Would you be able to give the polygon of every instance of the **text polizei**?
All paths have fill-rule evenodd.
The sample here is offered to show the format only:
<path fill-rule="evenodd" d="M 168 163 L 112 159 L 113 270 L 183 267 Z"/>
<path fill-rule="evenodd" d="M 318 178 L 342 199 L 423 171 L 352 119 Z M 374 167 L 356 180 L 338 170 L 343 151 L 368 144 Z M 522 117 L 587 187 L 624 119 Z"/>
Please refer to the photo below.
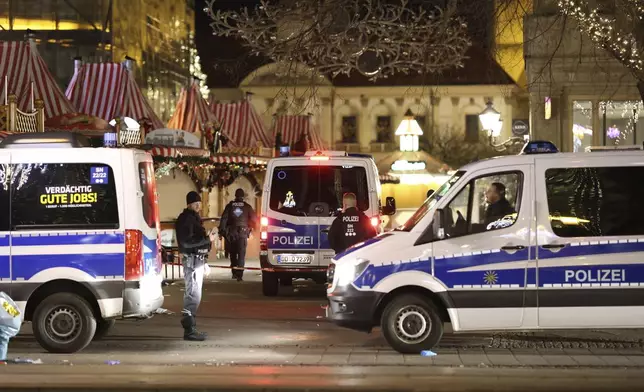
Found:
<path fill-rule="evenodd" d="M 588 270 L 565 270 L 565 282 L 591 283 L 598 282 L 622 282 L 626 280 L 625 271 L 624 269 L 610 269 Z"/>
<path fill-rule="evenodd" d="M 288 245 L 313 245 L 313 236 L 275 236 L 271 239 L 273 244 Z"/>

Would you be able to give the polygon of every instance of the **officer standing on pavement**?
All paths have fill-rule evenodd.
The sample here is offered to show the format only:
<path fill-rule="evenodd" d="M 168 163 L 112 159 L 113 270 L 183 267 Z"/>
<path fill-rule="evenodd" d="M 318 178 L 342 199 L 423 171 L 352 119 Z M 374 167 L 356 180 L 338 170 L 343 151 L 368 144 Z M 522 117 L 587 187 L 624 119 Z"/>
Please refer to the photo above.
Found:
<path fill-rule="evenodd" d="M 356 244 L 364 241 L 377 235 L 376 229 L 372 225 L 369 218 L 361 211 L 357 207 L 357 199 L 355 193 L 345 193 L 343 196 L 343 211 L 336 217 L 331 226 L 328 233 L 329 242 L 332 249 L 338 254 Z"/>
<path fill-rule="evenodd" d="M 248 239 L 252 230 L 256 228 L 257 217 L 252 207 L 244 201 L 245 194 L 242 189 L 235 190 L 235 200 L 231 201 L 226 207 L 222 215 L 219 228 L 220 236 L 223 236 L 229 246 L 232 274 L 232 278 L 238 281 L 242 281 L 245 262 L 245 258 Z"/>
<path fill-rule="evenodd" d="M 208 335 L 197 330 L 196 325 L 196 313 L 201 301 L 205 266 L 209 252 L 215 239 L 215 234 L 207 233 L 203 226 L 200 214 L 201 208 L 201 198 L 197 192 L 192 191 L 187 194 L 186 199 L 187 206 L 176 220 L 175 231 L 184 271 L 185 288 L 181 323 L 184 329 L 184 340 L 195 341 L 204 341 Z"/>

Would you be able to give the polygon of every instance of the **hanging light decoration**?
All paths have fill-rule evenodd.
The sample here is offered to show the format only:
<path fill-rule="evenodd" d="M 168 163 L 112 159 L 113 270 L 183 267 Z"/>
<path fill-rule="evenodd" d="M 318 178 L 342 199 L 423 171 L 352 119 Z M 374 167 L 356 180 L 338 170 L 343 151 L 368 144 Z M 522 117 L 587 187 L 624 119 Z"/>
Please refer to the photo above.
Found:
<path fill-rule="evenodd" d="M 430 12 L 423 8 L 412 9 L 407 6 L 407 0 L 400 0 L 395 4 L 381 0 L 308 0 L 274 1 L 262 0 L 261 5 L 252 10 L 245 8 L 240 11 L 228 11 L 216 10 L 216 0 L 207 0 L 205 10 L 212 20 L 213 35 L 240 38 L 252 54 L 264 56 L 279 64 L 302 63 L 316 73 L 334 76 L 357 71 L 373 80 L 401 73 L 429 74 L 455 67 L 462 67 L 465 54 L 471 43 L 468 37 L 466 24 L 457 15 L 456 0 L 450 0 L 447 6 Z"/>

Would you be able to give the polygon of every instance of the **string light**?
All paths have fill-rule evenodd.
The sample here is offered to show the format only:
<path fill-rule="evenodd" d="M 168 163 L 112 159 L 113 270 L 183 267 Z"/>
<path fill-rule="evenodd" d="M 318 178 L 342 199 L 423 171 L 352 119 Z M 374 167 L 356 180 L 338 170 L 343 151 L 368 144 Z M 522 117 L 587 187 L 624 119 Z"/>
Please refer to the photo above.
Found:
<path fill-rule="evenodd" d="M 644 69 L 636 38 L 632 33 L 624 33 L 614 26 L 616 23 L 616 18 L 601 15 L 599 10 L 595 9 L 591 9 L 587 2 L 580 0 L 559 0 L 558 5 L 564 15 L 574 18 L 577 22 L 581 30 L 587 34 L 593 41 L 606 50 L 610 52 L 622 63 L 630 69 L 634 71 L 641 71 Z M 628 0 L 634 11 L 629 15 L 633 20 L 633 16 L 642 22 L 644 15 L 644 6 L 641 1 Z"/>
<path fill-rule="evenodd" d="M 214 11 L 216 0 L 207 0 L 204 10 L 212 20 L 213 35 L 235 37 L 240 39 L 253 55 L 264 56 L 279 64 L 290 65 L 299 63 L 308 67 L 312 74 L 336 76 L 340 74 L 350 75 L 352 71 L 358 71 L 372 80 L 402 73 L 430 74 L 454 67 L 462 67 L 466 51 L 471 44 L 464 21 L 457 14 L 456 0 L 450 0 L 447 6 L 434 12 L 429 12 L 420 7 L 416 11 L 407 6 L 407 0 L 398 0 L 398 4 L 381 0 L 312 0 L 274 1 L 262 0 L 260 5 L 250 12 L 246 7 L 239 11 Z"/>

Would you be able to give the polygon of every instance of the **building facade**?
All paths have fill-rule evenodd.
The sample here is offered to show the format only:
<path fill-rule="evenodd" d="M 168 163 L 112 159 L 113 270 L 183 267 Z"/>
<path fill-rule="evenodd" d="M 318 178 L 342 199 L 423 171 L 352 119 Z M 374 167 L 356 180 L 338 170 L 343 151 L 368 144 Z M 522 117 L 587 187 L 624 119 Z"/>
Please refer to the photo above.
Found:
<path fill-rule="evenodd" d="M 66 87 L 74 73 L 74 57 L 82 57 L 84 62 L 122 62 L 126 55 L 136 60 L 135 75 L 137 81 L 149 100 L 154 110 L 163 121 L 167 121 L 173 112 L 181 90 L 190 80 L 190 76 L 200 71 L 194 42 L 195 20 L 194 0 L 17 0 L 0 0 L 0 41 L 23 40 L 28 31 L 38 45 L 39 51 L 62 88 Z"/>
<path fill-rule="evenodd" d="M 533 137 L 553 141 L 564 151 L 584 151 L 588 146 L 641 145 L 644 141 L 644 122 L 638 121 L 644 116 L 641 99 L 635 81 L 630 72 L 605 51 L 599 48 L 586 36 L 581 33 L 571 18 L 564 20 L 560 13 L 556 0 L 534 0 L 534 7 L 525 20 L 525 54 L 527 85 L 530 97 L 530 115 Z"/>

